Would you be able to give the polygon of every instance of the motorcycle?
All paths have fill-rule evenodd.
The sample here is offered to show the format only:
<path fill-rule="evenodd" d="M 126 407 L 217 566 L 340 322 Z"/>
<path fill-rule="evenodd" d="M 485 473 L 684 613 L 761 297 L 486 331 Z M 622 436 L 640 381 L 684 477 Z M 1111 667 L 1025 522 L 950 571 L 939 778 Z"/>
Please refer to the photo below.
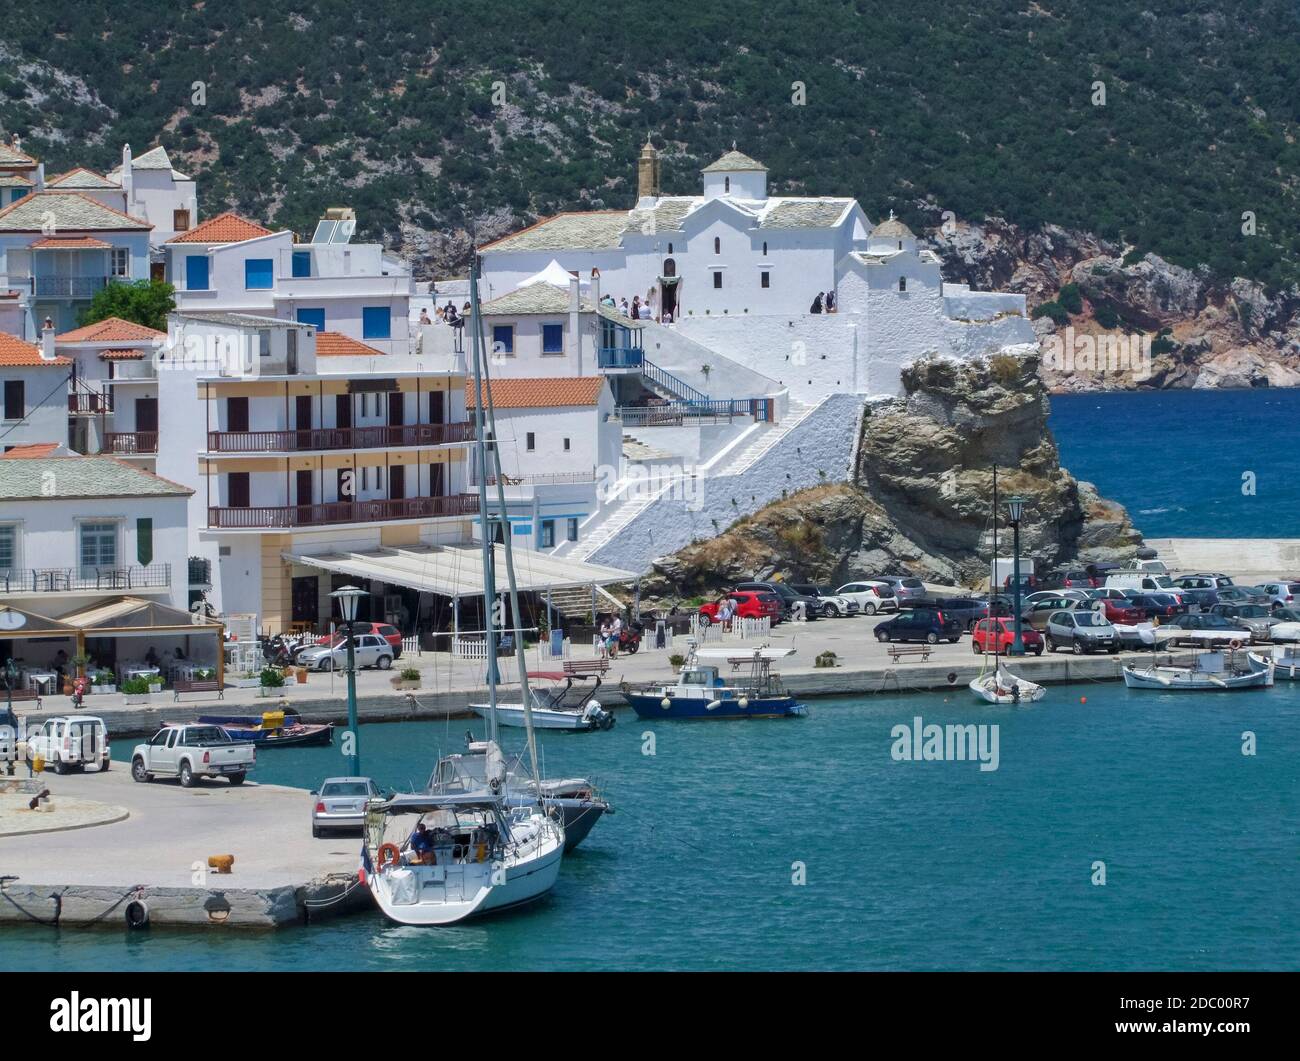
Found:
<path fill-rule="evenodd" d="M 640 646 L 644 629 L 641 623 L 629 623 L 621 629 L 619 637 L 619 651 L 629 654 L 635 654 Z"/>

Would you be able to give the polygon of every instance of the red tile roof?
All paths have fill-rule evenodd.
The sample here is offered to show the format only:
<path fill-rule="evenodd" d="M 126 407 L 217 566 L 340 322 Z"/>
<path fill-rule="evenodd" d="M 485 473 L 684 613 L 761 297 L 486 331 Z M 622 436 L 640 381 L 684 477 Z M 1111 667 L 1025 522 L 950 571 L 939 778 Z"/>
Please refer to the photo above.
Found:
<path fill-rule="evenodd" d="M 145 354 L 142 350 L 136 349 L 111 349 L 100 352 L 99 356 L 101 360 L 110 361 L 140 360 L 144 358 Z"/>
<path fill-rule="evenodd" d="M 55 341 L 64 343 L 95 342 L 143 342 L 166 337 L 166 333 L 116 317 L 111 317 L 57 336 Z"/>
<path fill-rule="evenodd" d="M 51 360 L 43 359 L 39 347 L 8 334 L 0 333 L 0 366 L 13 367 L 70 366 L 73 362 L 67 357 L 57 357 Z"/>
<path fill-rule="evenodd" d="M 168 243 L 232 243 L 273 234 L 271 230 L 246 219 L 230 210 L 201 223 L 192 229 L 174 236 Z"/>
<path fill-rule="evenodd" d="M 49 442 L 20 445 L 16 445 L 0 455 L 0 458 L 9 459 L 36 458 L 47 457 L 60 447 L 58 443 Z"/>
<path fill-rule="evenodd" d="M 384 352 L 343 334 L 329 331 L 319 331 L 316 335 L 316 356 L 355 356 L 362 357 L 385 356 Z"/>
<path fill-rule="evenodd" d="M 92 237 L 43 237 L 29 244 L 29 249 L 109 249 L 111 244 Z"/>
<path fill-rule="evenodd" d="M 598 404 L 605 377 L 515 378 L 494 380 L 490 383 L 493 408 L 526 408 L 549 407 L 592 406 Z M 467 407 L 471 409 L 476 408 L 476 390 L 472 382 L 466 384 Z"/>

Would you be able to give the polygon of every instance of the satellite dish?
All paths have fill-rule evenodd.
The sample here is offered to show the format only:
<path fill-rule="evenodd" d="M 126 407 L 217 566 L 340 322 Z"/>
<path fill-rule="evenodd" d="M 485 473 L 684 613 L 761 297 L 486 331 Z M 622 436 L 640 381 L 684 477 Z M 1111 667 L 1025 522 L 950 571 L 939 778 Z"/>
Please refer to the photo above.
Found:
<path fill-rule="evenodd" d="M 10 609 L 6 609 L 0 612 L 0 630 L 12 631 L 21 629 L 26 625 L 27 621 L 26 616 L 19 612 Z"/>

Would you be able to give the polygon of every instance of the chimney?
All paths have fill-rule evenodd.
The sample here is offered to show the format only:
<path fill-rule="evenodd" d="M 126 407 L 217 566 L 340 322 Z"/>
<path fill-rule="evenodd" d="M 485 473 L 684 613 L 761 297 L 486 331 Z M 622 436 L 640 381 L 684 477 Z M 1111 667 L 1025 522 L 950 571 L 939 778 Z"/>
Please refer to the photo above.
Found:
<path fill-rule="evenodd" d="M 124 143 L 122 151 L 121 183 L 124 193 L 125 202 L 127 211 L 131 211 L 133 194 L 132 154 L 129 143 Z"/>
<path fill-rule="evenodd" d="M 569 348 L 565 351 L 576 355 L 577 374 L 582 376 L 582 338 L 580 330 L 580 280 L 578 276 L 571 276 L 569 283 L 569 324 L 567 341 Z"/>
<path fill-rule="evenodd" d="M 637 164 L 638 180 L 638 199 L 655 198 L 660 195 L 660 164 L 659 155 L 647 136 L 647 142 L 643 147 Z"/>
<path fill-rule="evenodd" d="M 569 281 L 569 309 L 570 313 L 576 313 L 580 311 L 580 298 L 579 294 L 580 286 L 580 282 L 578 276 L 572 276 Z"/>
<path fill-rule="evenodd" d="M 45 170 L 44 161 L 39 161 L 37 167 L 35 183 L 37 192 L 45 190 Z"/>
<path fill-rule="evenodd" d="M 593 304 L 598 307 L 601 299 L 600 273 L 598 268 L 592 267 L 591 274 L 590 291 Z"/>
<path fill-rule="evenodd" d="M 41 334 L 41 360 L 51 361 L 56 358 L 55 345 L 55 331 L 52 319 L 48 317 L 43 322 Z"/>

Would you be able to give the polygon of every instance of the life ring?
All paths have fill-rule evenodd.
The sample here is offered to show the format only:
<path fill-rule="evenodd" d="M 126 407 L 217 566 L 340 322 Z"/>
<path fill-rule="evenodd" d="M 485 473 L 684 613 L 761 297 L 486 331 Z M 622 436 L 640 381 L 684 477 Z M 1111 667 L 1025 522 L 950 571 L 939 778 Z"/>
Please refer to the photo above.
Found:
<path fill-rule="evenodd" d="M 1233 652 L 1240 650 L 1243 646 L 1243 642 L 1239 639 L 1233 639 L 1228 642 L 1228 648 Z"/>
<path fill-rule="evenodd" d="M 389 865 L 395 866 L 400 864 L 400 849 L 395 843 L 387 842 L 380 846 L 378 854 L 378 868 L 381 872 Z"/>

